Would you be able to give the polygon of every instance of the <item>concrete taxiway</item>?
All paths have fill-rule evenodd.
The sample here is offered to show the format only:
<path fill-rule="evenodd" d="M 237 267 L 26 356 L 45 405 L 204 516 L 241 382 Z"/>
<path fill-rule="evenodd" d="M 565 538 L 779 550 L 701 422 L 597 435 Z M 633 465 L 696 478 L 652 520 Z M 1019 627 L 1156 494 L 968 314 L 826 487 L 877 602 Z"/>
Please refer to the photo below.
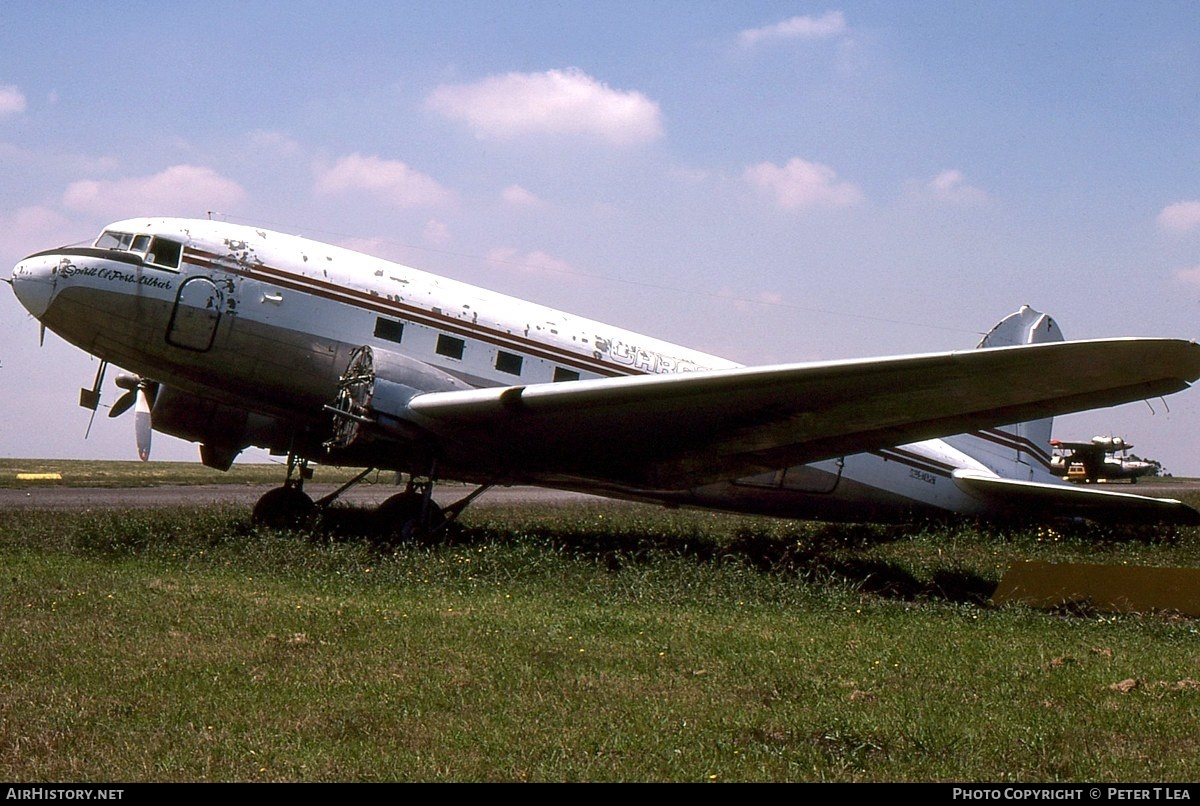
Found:
<path fill-rule="evenodd" d="M 93 488 L 50 485 L 19 488 L 0 488 L 0 510 L 72 510 L 176 507 L 181 506 L 244 506 L 250 509 L 271 485 L 176 485 L 128 488 Z M 512 503 L 542 503 L 565 504 L 609 501 L 588 495 L 529 487 L 499 487 L 487 490 L 472 506 Z M 366 507 L 376 505 L 404 488 L 388 484 L 362 484 L 346 492 L 339 500 L 341 504 Z M 471 486 L 441 485 L 434 496 L 442 506 L 458 500 L 472 492 Z M 335 484 L 307 484 L 304 490 L 316 500 L 338 488 Z"/>

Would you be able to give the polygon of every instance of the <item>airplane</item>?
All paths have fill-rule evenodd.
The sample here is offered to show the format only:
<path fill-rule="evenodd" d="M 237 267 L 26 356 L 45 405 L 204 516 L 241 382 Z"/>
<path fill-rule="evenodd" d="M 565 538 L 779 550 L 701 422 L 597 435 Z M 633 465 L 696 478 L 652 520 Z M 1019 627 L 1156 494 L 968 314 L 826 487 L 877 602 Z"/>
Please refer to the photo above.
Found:
<path fill-rule="evenodd" d="M 1048 443 L 1052 416 L 1180 392 L 1200 376 L 1200 345 L 1188 340 L 1127 338 L 1064 342 L 1054 320 L 1026 306 L 1000 322 L 974 350 L 753 367 L 315 240 L 218 220 L 144 217 L 113 222 L 88 246 L 64 246 L 32 254 L 16 264 L 8 281 L 20 302 L 45 328 L 100 359 L 99 371 L 79 402 L 96 413 L 107 365 L 125 370 L 116 380 L 126 393 L 111 406 L 110 417 L 134 408 L 138 453 L 148 459 L 152 429 L 198 443 L 202 464 L 227 471 L 241 450 L 254 445 L 288 458 L 284 482 L 257 501 L 252 519 L 269 527 L 303 523 L 347 488 L 315 501 L 303 490 L 313 463 L 365 469 L 348 487 L 375 469 L 407 474 L 407 486 L 378 507 L 378 519 L 398 536 L 436 533 L 492 485 L 535 485 L 636 501 L 801 519 L 894 522 L 940 516 L 1103 519 L 1131 522 L 1197 523 L 1200 513 L 1178 501 L 1072 486 L 1051 475 Z M 441 507 L 432 497 L 436 483 L 450 480 L 476 485 L 463 500 Z"/>
<path fill-rule="evenodd" d="M 1089 442 L 1078 442 L 1050 440 L 1054 454 L 1052 465 L 1054 472 L 1070 481 L 1081 481 L 1085 483 L 1126 479 L 1131 483 L 1136 483 L 1139 477 L 1153 475 L 1157 468 L 1153 463 L 1115 455 L 1127 453 L 1133 446 L 1120 437 L 1096 436 Z"/>

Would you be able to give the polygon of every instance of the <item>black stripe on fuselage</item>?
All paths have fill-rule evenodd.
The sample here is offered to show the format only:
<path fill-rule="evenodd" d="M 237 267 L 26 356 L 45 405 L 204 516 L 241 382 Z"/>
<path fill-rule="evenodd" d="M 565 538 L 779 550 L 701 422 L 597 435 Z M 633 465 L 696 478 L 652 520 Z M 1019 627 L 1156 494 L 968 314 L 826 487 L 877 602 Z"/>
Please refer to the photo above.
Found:
<path fill-rule="evenodd" d="M 1051 469 L 1051 456 L 1045 449 L 1037 445 L 1026 438 L 1000 429 L 985 429 L 971 432 L 968 435 L 1003 447 L 1013 451 L 1027 454 L 1040 463 L 1047 470 Z"/>
<path fill-rule="evenodd" d="M 145 265 L 142 256 L 138 254 L 116 250 L 88 247 L 66 247 L 42 251 L 28 256 L 24 259 L 48 256 L 83 257 L 111 260 L 139 267 Z"/>
<path fill-rule="evenodd" d="M 944 477 L 949 478 L 956 467 L 950 464 L 930 459 L 905 450 L 899 447 L 870 451 L 871 454 L 882 458 L 886 461 L 893 461 L 920 470 Z"/>

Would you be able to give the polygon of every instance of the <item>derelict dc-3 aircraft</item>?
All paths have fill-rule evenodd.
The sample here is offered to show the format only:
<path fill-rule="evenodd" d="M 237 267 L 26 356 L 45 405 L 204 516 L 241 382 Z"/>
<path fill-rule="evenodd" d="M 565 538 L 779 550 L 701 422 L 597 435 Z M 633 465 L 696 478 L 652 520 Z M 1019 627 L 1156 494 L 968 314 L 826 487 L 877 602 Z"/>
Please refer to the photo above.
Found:
<path fill-rule="evenodd" d="M 107 363 L 125 369 L 117 383 L 128 391 L 111 408 L 110 417 L 136 406 L 138 452 L 148 457 L 151 428 L 199 443 L 202 463 L 225 470 L 251 444 L 289 457 L 285 484 L 265 494 L 254 509 L 260 523 L 286 523 L 331 501 L 314 502 L 303 490 L 309 462 L 407 472 L 408 487 L 382 504 L 379 516 L 401 534 L 434 530 L 491 485 L 537 485 L 648 502 L 797 518 L 891 522 L 934 515 L 1096 518 L 1140 522 L 1198 522 L 1200 513 L 1178 501 L 1075 487 L 1050 474 L 1050 417 L 1178 392 L 1200 377 L 1200 344 L 1171 338 L 1065 341 L 1052 319 L 1027 307 L 1002 320 L 973 351 L 750 367 L 397 264 L 303 238 L 213 220 L 140 218 L 113 223 L 88 247 L 63 247 L 33 254 L 18 263 L 9 280 L 18 299 L 45 327 L 102 360 L 93 388 L 82 390 L 81 404 L 96 409 Z M 442 510 L 430 498 L 438 479 L 479 484 L 476 492 Z"/>

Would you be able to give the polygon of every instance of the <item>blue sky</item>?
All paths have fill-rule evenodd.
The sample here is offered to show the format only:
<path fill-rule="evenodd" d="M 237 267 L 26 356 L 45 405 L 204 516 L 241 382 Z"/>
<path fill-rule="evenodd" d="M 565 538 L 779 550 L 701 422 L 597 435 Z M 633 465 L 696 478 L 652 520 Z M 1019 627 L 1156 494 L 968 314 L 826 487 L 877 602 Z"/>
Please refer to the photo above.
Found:
<path fill-rule="evenodd" d="M 110 220 L 137 215 L 221 216 L 335 242 L 751 364 L 970 348 L 1001 317 L 1026 303 L 1054 315 L 1069 339 L 1137 335 L 1196 338 L 1200 318 L 1200 6 L 1190 2 L 630 2 L 7 2 L 0 4 L 0 265 L 50 246 L 89 240 Z M 6 290 L 0 293 L 0 456 L 133 458 L 132 422 L 99 418 L 85 442 L 88 412 L 76 406 L 78 387 L 90 385 L 96 363 L 52 335 L 38 348 L 38 327 Z M 1116 433 L 1178 475 L 1200 475 L 1200 390 L 1168 398 L 1060 419 L 1055 434 L 1064 440 Z M 155 459 L 193 459 L 196 449 L 156 434 Z"/>

